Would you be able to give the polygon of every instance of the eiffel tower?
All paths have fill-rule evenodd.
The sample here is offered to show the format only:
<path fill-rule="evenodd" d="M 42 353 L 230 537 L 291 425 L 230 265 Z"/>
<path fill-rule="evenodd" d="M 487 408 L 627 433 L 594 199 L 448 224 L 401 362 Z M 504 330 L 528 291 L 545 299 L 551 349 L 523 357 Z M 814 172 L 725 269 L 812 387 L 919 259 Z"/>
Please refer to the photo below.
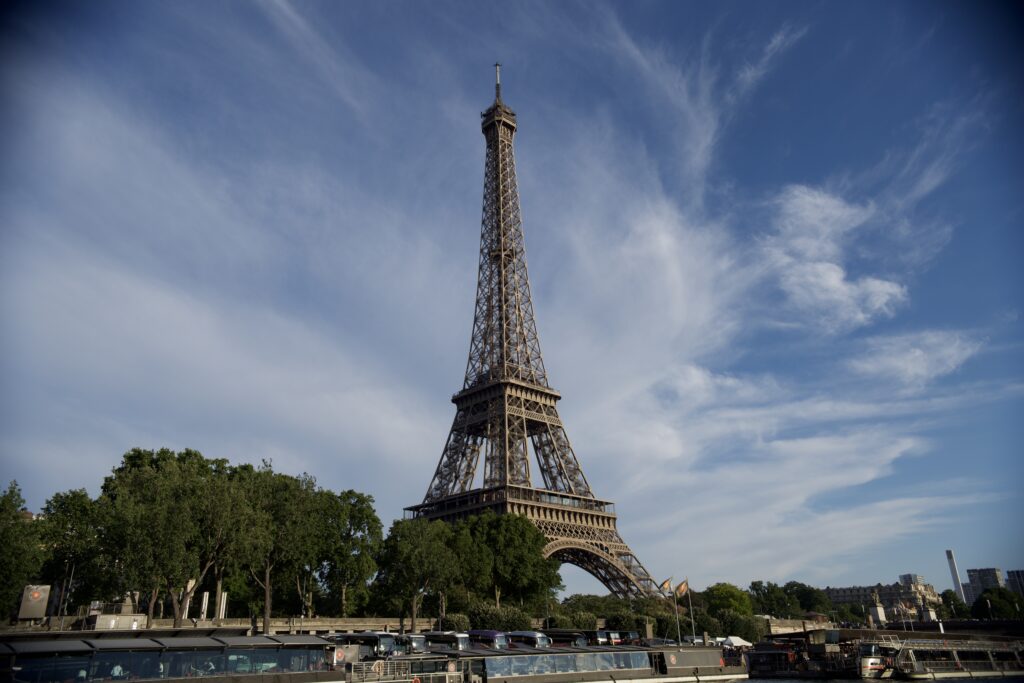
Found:
<path fill-rule="evenodd" d="M 472 337 L 463 388 L 451 398 L 457 410 L 446 445 L 422 503 L 406 509 L 414 516 L 450 521 L 489 510 L 499 514 L 521 514 L 533 522 L 547 537 L 544 555 L 580 567 L 597 578 L 613 594 L 624 597 L 658 594 L 658 586 L 618 533 L 613 503 L 595 497 L 574 453 L 555 405 L 561 395 L 550 387 L 542 356 L 530 293 L 512 142 L 517 127 L 515 114 L 501 99 L 500 66 L 496 64 L 496 94 L 494 103 L 481 115 L 486 152 L 479 272 Z M 543 487 L 532 484 L 528 443 L 536 456 Z M 472 488 L 481 454 L 485 457 L 481 488 Z"/>

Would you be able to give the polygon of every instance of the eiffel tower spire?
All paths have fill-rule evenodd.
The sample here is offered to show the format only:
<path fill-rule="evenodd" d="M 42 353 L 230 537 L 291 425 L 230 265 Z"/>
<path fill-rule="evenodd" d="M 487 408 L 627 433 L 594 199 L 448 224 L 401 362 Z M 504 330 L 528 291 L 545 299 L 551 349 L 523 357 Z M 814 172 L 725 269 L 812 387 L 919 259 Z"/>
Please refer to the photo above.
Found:
<path fill-rule="evenodd" d="M 546 555 L 584 568 L 604 583 L 614 594 L 625 596 L 656 592 L 656 585 L 616 531 L 613 504 L 595 498 L 568 439 L 555 405 L 561 395 L 550 387 L 541 352 L 529 285 L 513 148 L 517 116 L 501 99 L 500 64 L 496 64 L 495 101 L 481 116 L 486 152 L 477 295 L 468 361 L 462 389 L 452 397 L 457 413 L 439 462 L 422 504 L 408 508 L 417 516 L 452 520 L 489 509 L 501 514 L 524 514 L 548 536 Z M 533 486 L 530 451 L 536 456 L 542 487 Z M 473 488 L 480 457 L 484 460 L 481 488 Z"/>

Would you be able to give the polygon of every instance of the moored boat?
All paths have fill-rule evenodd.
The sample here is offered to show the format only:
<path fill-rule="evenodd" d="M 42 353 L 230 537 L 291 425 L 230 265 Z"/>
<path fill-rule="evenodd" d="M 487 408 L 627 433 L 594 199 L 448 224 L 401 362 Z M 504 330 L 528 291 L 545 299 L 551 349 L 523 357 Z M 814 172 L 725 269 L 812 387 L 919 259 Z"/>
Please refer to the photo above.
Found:
<path fill-rule="evenodd" d="M 316 636 L 207 636 L 145 637 L 145 632 L 133 632 L 132 637 L 105 638 L 92 634 L 62 634 L 62 638 L 44 637 L 0 640 L 0 683 L 92 683 L 121 680 L 193 683 L 196 676 L 216 678 L 225 683 L 447 683 L 587 683 L 612 680 L 639 683 L 691 683 L 735 681 L 748 678 L 745 666 L 725 663 L 719 648 L 616 646 L 576 648 L 457 649 L 435 650 L 417 654 L 394 654 L 392 634 L 349 634 L 334 641 Z"/>
<path fill-rule="evenodd" d="M 1019 677 L 1024 675 L 1024 645 L 1019 641 L 1009 641 L 982 639 L 919 639 L 902 639 L 890 637 L 876 641 L 866 640 L 861 642 L 860 670 L 862 678 L 898 678 L 914 680 L 932 680 L 948 678 L 982 678 Z"/>

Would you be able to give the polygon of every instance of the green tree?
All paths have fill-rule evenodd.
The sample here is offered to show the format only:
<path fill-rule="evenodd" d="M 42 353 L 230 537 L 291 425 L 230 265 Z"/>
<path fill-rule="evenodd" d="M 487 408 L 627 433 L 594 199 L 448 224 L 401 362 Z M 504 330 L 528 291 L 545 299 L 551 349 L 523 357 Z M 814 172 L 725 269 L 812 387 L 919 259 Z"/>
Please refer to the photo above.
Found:
<path fill-rule="evenodd" d="M 180 500 L 181 490 L 175 453 L 165 448 L 157 452 L 134 448 L 123 456 L 122 463 L 105 479 L 98 504 L 107 523 L 100 530 L 100 544 L 111 556 L 111 562 L 120 568 L 121 589 L 136 585 L 148 592 L 147 616 L 151 625 L 157 600 L 170 586 L 169 576 L 175 575 L 189 564 L 187 545 L 192 533 L 193 525 L 187 500 Z"/>
<path fill-rule="evenodd" d="M 721 635 L 728 636 L 735 635 L 754 643 L 760 641 L 765 634 L 766 628 L 764 620 L 753 616 L 739 613 L 728 607 L 719 611 L 716 616 L 721 628 Z"/>
<path fill-rule="evenodd" d="M 239 470 L 238 477 L 246 502 L 253 514 L 253 525 L 245 536 L 245 543 L 238 548 L 242 566 L 248 569 L 251 577 L 263 590 L 263 633 L 269 632 L 273 606 L 274 582 L 277 576 L 296 577 L 315 565 L 319 547 L 317 528 L 310 520 L 316 509 L 315 480 L 307 474 L 297 477 L 274 472 L 268 461 L 258 469 L 247 468 Z"/>
<path fill-rule="evenodd" d="M 741 615 L 753 615 L 753 609 L 750 594 L 731 584 L 725 583 L 717 583 L 708 587 L 702 594 L 706 609 L 711 616 L 717 618 L 720 612 L 727 609 Z"/>
<path fill-rule="evenodd" d="M 971 607 L 971 615 L 978 619 L 1024 619 L 1024 600 L 1012 591 L 1004 587 L 987 588 L 980 594 Z"/>
<path fill-rule="evenodd" d="M 486 523 L 482 523 L 476 516 L 460 521 L 453 529 L 453 549 L 459 560 L 459 581 L 473 601 L 487 599 L 493 594 L 494 568 L 495 556 L 487 542 L 488 534 Z"/>
<path fill-rule="evenodd" d="M 25 502 L 16 481 L 11 481 L 6 491 L 0 495 L 0 546 L 3 550 L 0 554 L 0 614 L 11 617 L 16 613 L 24 587 L 37 577 L 44 557 L 39 537 L 38 528 L 25 508 Z"/>
<path fill-rule="evenodd" d="M 126 579 L 149 590 L 148 616 L 152 619 L 154 607 L 160 594 L 166 590 L 172 603 L 175 627 L 182 627 L 187 606 L 209 570 L 227 554 L 230 540 L 242 529 L 236 519 L 241 503 L 231 496 L 227 462 L 206 460 L 199 452 L 189 449 L 176 453 L 168 449 L 152 450 L 134 449 L 125 454 L 121 464 L 104 481 L 101 508 L 109 523 L 101 540 L 107 549 L 117 549 L 119 565 Z"/>
<path fill-rule="evenodd" d="M 197 590 L 206 574 L 212 572 L 214 583 L 214 613 L 221 601 L 225 569 L 233 562 L 244 542 L 244 538 L 251 528 L 255 517 L 247 503 L 237 475 L 237 470 L 224 459 L 206 459 L 192 450 L 192 456 L 187 463 L 193 470 L 190 480 L 195 487 L 195 506 L 194 511 L 197 527 L 195 541 L 198 563 L 198 572 L 192 591 Z"/>
<path fill-rule="evenodd" d="M 863 609 L 860 605 L 848 604 L 843 604 L 835 606 L 836 618 L 841 622 L 854 623 L 863 622 L 865 619 L 865 614 Z"/>
<path fill-rule="evenodd" d="M 559 564 L 556 560 L 543 558 L 543 550 L 547 543 L 545 536 L 534 524 L 524 517 L 516 515 L 497 515 L 488 512 L 471 521 L 470 526 L 472 537 L 488 547 L 492 553 L 491 576 L 495 606 L 500 608 L 502 595 L 523 602 L 547 598 L 552 590 L 561 587 L 561 581 L 558 571 Z"/>
<path fill-rule="evenodd" d="M 785 592 L 783 588 L 772 582 L 753 581 L 749 587 L 754 613 L 783 618 L 792 618 L 800 615 L 801 610 L 798 600 Z"/>
<path fill-rule="evenodd" d="M 970 610 L 964 601 L 960 599 L 956 592 L 951 589 L 947 589 L 940 594 L 942 602 L 941 610 L 942 612 L 941 617 L 945 619 L 966 618 L 970 615 Z"/>
<path fill-rule="evenodd" d="M 348 617 L 354 601 L 359 604 L 365 602 L 367 595 L 367 584 L 377 570 L 375 558 L 382 542 L 382 525 L 374 509 L 372 497 L 352 490 L 347 490 L 337 494 L 325 491 L 326 502 L 320 524 L 326 548 L 322 576 L 330 595 L 336 603 L 342 617 Z"/>
<path fill-rule="evenodd" d="M 411 629 L 415 631 L 419 610 L 425 595 L 445 590 L 458 579 L 457 560 L 451 548 L 452 528 L 443 522 L 418 519 L 400 520 L 393 523 L 383 543 L 378 561 L 379 570 L 374 586 L 379 596 L 384 596 L 385 605 L 395 607 L 410 615 Z"/>
<path fill-rule="evenodd" d="M 795 581 L 789 581 L 783 588 L 786 594 L 796 599 L 800 607 L 803 612 L 815 612 L 823 614 L 828 614 L 832 609 L 832 605 L 831 601 L 823 590 Z"/>
<path fill-rule="evenodd" d="M 99 506 L 83 488 L 55 494 L 45 503 L 39 523 L 40 538 L 49 555 L 43 565 L 42 576 L 45 581 L 58 587 L 57 601 L 62 615 L 66 605 L 74 605 L 94 597 L 105 597 L 118 587 L 116 582 L 117 570 L 108 562 L 100 543 L 99 530 L 105 526 Z"/>

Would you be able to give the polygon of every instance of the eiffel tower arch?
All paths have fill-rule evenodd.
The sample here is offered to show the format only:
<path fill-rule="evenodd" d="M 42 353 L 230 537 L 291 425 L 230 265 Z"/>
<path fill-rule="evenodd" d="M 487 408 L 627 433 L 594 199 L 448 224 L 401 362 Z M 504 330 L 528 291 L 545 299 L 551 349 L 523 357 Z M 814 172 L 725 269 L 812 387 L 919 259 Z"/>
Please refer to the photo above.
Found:
<path fill-rule="evenodd" d="M 614 504 L 594 496 L 570 443 L 555 405 L 562 396 L 549 385 L 541 351 L 530 292 L 513 148 L 517 116 L 501 99 L 500 65 L 496 65 L 496 101 L 481 115 L 486 151 L 477 297 L 467 368 L 462 389 L 451 398 L 457 412 L 435 472 L 422 503 L 406 508 L 413 516 L 452 521 L 489 510 L 499 514 L 516 514 L 528 517 L 546 536 L 545 556 L 580 567 L 598 579 L 613 594 L 624 597 L 658 594 L 658 586 L 618 533 Z M 530 460 L 536 462 L 541 480 L 534 486 Z M 484 464 L 480 487 L 473 487 L 481 458 Z"/>

